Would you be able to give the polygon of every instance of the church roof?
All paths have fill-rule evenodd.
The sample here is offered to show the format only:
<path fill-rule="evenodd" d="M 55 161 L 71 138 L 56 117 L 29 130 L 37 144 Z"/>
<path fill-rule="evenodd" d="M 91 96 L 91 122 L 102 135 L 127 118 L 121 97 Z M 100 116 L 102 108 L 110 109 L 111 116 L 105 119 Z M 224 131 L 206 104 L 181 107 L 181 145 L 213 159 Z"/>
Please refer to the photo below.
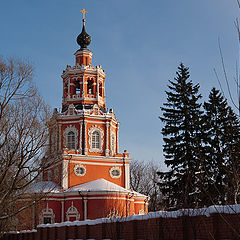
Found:
<path fill-rule="evenodd" d="M 103 178 L 95 180 L 86 183 L 74 186 L 64 191 L 63 192 L 62 188 L 55 183 L 50 181 L 40 181 L 32 184 L 26 189 L 25 193 L 30 193 L 28 194 L 37 193 L 54 193 L 75 192 L 80 192 L 78 191 L 85 192 L 113 192 L 124 193 L 128 194 L 129 193 L 139 197 L 148 197 L 144 195 L 134 191 L 128 190 Z"/>
<path fill-rule="evenodd" d="M 32 184 L 27 188 L 25 193 L 56 193 L 62 192 L 62 188 L 55 183 L 50 181 L 40 181 Z"/>
<path fill-rule="evenodd" d="M 137 196 L 148 197 L 144 195 L 137 192 L 128 190 L 103 178 L 100 179 L 94 180 L 83 184 L 77 185 L 72 187 L 65 191 L 68 192 L 77 191 L 81 191 L 86 192 L 84 191 L 93 192 L 107 192 L 105 191 L 111 192 L 109 191 L 127 193 L 132 193 Z"/>

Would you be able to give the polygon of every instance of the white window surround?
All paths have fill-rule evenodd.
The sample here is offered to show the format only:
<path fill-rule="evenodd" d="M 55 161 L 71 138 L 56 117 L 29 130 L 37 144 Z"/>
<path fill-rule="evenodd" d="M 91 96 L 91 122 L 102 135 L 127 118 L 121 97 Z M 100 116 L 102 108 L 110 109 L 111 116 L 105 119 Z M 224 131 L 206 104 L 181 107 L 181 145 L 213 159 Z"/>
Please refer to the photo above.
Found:
<path fill-rule="evenodd" d="M 48 207 L 48 202 L 47 205 L 45 209 L 43 209 L 40 215 L 40 224 L 43 224 L 44 222 L 44 217 L 51 218 L 51 223 L 55 223 L 55 215 L 53 211 L 54 210 Z"/>
<path fill-rule="evenodd" d="M 86 167 L 81 164 L 78 164 L 74 166 L 74 171 L 75 175 L 80 176 L 84 176 L 86 173 Z"/>
<path fill-rule="evenodd" d="M 79 220 L 80 219 L 80 215 L 76 207 L 73 206 L 73 200 L 72 203 L 71 207 L 69 207 L 66 213 L 67 219 L 67 221 L 70 221 L 70 218 L 74 218 L 75 216 L 76 220 Z"/>
<path fill-rule="evenodd" d="M 78 141 L 78 132 L 77 128 L 71 125 L 70 125 L 66 127 L 63 133 L 64 139 L 63 137 L 64 144 L 63 142 L 64 146 L 66 146 L 67 148 L 68 144 L 68 133 L 73 132 L 75 135 L 75 149 L 77 149 Z M 71 150 L 70 148 L 69 150 Z"/>
<path fill-rule="evenodd" d="M 75 138 L 76 140 L 75 133 L 73 131 L 69 131 L 71 132 L 68 132 L 67 139 L 67 148 L 70 149 L 76 149 L 75 144 Z"/>
<path fill-rule="evenodd" d="M 114 178 L 119 178 L 121 175 L 121 168 L 117 166 L 113 166 L 115 167 L 110 168 L 109 172 L 111 177 Z M 117 174 L 118 173 L 120 174 Z"/>
<path fill-rule="evenodd" d="M 102 128 L 100 126 L 94 125 L 88 130 L 89 142 L 89 152 L 98 152 L 102 153 L 103 151 L 104 136 L 104 132 Z M 97 132 L 99 133 L 99 148 L 93 148 L 92 145 L 93 137 L 93 133 L 94 133 Z"/>

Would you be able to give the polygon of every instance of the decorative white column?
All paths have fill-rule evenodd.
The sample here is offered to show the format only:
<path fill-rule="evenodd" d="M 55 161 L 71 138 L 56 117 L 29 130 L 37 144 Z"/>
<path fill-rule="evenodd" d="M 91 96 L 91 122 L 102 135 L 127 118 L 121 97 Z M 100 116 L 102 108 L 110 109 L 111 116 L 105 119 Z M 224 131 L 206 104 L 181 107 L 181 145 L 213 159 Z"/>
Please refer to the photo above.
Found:
<path fill-rule="evenodd" d="M 108 156 L 109 156 L 109 126 L 110 126 L 109 122 L 106 122 L 106 146 L 105 155 Z"/>
<path fill-rule="evenodd" d="M 119 147 L 118 145 L 119 143 L 119 124 L 117 124 L 116 137 L 116 153 L 120 152 L 119 151 Z"/>
<path fill-rule="evenodd" d="M 80 130 L 79 135 L 79 152 L 82 156 L 82 136 L 83 138 L 82 133 L 82 126 L 83 124 L 81 120 L 80 123 L 80 128 L 79 132 Z"/>
<path fill-rule="evenodd" d="M 97 69 L 97 92 L 96 90 L 97 103 L 99 100 L 99 72 Z"/>
<path fill-rule="evenodd" d="M 87 204 L 88 200 L 86 199 L 82 200 L 84 201 L 84 220 L 87 220 Z"/>
<path fill-rule="evenodd" d="M 125 177 L 125 187 L 126 189 L 130 189 L 130 177 L 129 168 L 129 164 L 127 164 L 125 163 L 124 167 L 125 167 L 124 171 L 125 169 L 125 175 L 124 173 Z"/>
<path fill-rule="evenodd" d="M 58 131 L 58 136 L 59 134 L 58 138 L 59 142 L 58 140 L 58 152 L 60 152 L 61 154 L 62 150 L 61 142 L 62 138 L 61 128 L 61 124 L 59 124 Z"/>
<path fill-rule="evenodd" d="M 64 189 L 68 189 L 68 161 L 66 160 L 64 160 L 62 164 L 62 186 Z"/>
<path fill-rule="evenodd" d="M 87 155 L 88 155 L 87 140 L 87 123 L 85 119 L 84 122 L 84 154 Z"/>
<path fill-rule="evenodd" d="M 85 79 L 83 74 L 82 81 L 83 90 L 82 93 L 82 98 L 85 98 Z"/>

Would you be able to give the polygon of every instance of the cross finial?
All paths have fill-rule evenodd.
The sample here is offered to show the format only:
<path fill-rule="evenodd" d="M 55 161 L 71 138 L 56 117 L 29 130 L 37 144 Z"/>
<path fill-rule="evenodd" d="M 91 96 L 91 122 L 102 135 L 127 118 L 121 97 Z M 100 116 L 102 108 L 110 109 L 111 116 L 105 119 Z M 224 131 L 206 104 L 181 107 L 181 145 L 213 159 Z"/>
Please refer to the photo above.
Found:
<path fill-rule="evenodd" d="M 85 21 L 85 14 L 88 13 L 84 8 L 82 8 L 84 9 L 79 11 L 82 12 L 83 16 L 83 21 Z"/>

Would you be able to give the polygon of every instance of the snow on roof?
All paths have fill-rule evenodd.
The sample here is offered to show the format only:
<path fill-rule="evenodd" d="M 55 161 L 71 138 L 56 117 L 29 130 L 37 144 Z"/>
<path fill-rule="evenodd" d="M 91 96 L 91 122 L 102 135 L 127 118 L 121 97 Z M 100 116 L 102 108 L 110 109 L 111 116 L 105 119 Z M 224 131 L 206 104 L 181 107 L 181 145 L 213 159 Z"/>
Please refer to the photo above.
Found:
<path fill-rule="evenodd" d="M 119 186 L 119 185 L 113 183 L 102 178 L 100 179 L 94 180 L 83 184 L 77 185 L 72 187 L 65 191 L 89 191 L 93 192 L 104 191 L 110 191 L 127 192 L 125 193 L 130 192 L 130 191 L 124 188 Z"/>
<path fill-rule="evenodd" d="M 148 197 L 144 195 L 137 192 L 128 190 L 118 185 L 106 180 L 106 179 L 101 178 L 101 179 L 94 180 L 86 183 L 74 186 L 66 190 L 66 192 L 79 191 L 97 192 L 108 191 L 118 192 L 129 193 L 135 193 L 133 194 L 137 196 Z"/>
<path fill-rule="evenodd" d="M 148 214 L 144 215 L 132 215 L 128 217 L 118 217 L 110 219 L 108 218 L 102 218 L 94 220 L 75 221 L 71 222 L 66 222 L 50 224 L 44 224 L 38 225 L 38 229 L 40 227 L 54 227 L 71 226 L 90 225 L 94 225 L 104 223 L 120 222 L 136 220 L 146 220 L 152 218 L 175 218 L 183 216 L 193 216 L 204 215 L 208 217 L 212 214 L 217 213 L 235 214 L 239 214 L 240 212 L 240 204 L 236 205 L 232 205 L 218 206 L 214 205 L 207 208 L 193 209 L 183 209 L 175 211 L 169 212 L 165 211 L 149 212 Z"/>
<path fill-rule="evenodd" d="M 49 181 L 41 181 L 34 183 L 29 186 L 26 190 L 25 193 L 57 193 L 62 192 L 62 190 L 56 183 Z"/>

